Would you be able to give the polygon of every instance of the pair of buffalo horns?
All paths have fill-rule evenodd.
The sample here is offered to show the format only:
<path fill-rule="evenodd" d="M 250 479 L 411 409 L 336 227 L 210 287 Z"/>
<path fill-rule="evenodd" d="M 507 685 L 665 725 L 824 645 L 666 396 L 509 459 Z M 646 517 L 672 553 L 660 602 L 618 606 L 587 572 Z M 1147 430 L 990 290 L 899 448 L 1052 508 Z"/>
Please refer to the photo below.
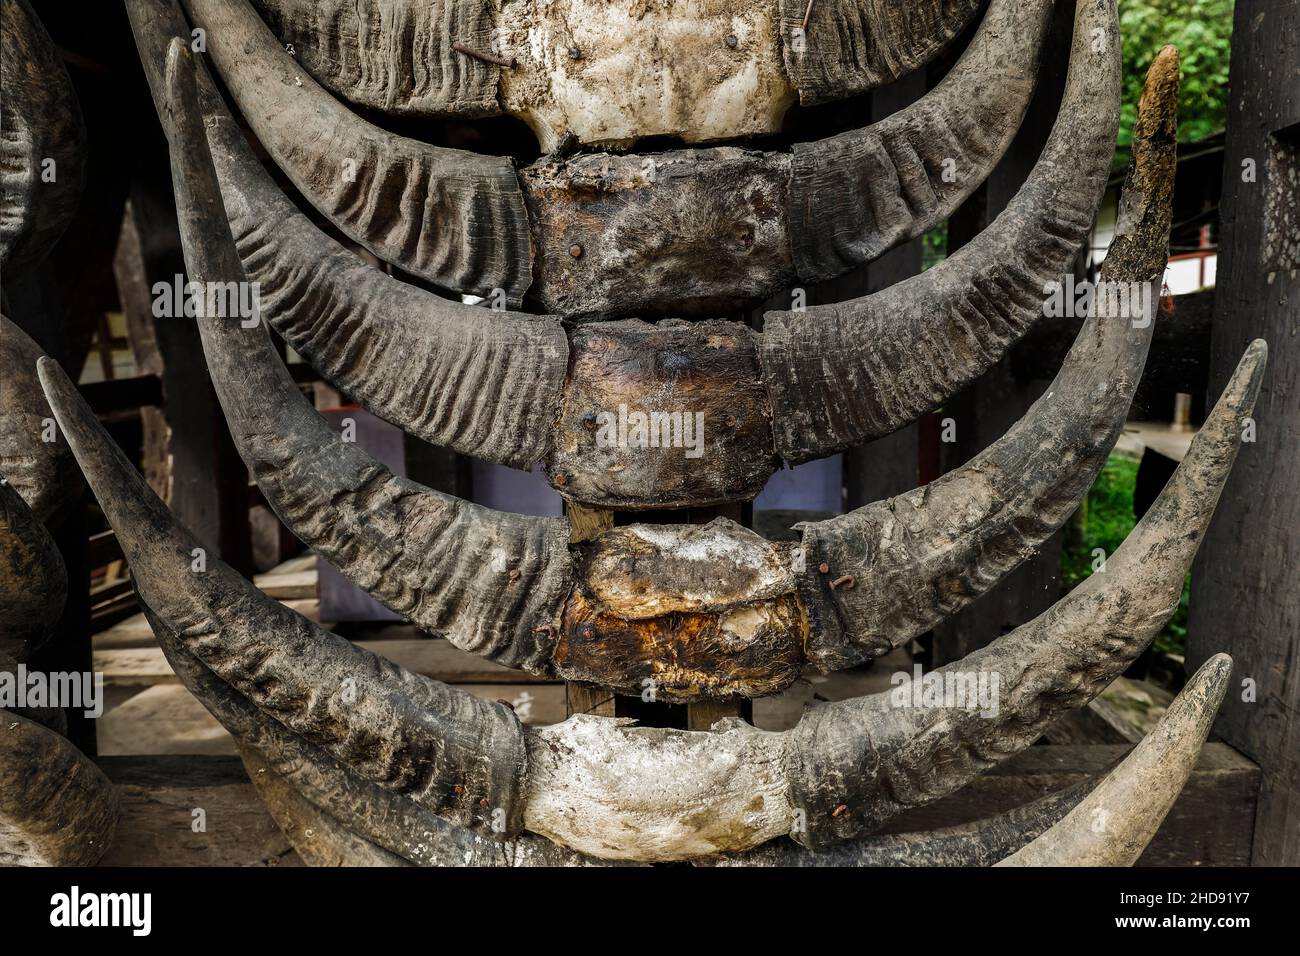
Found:
<path fill-rule="evenodd" d="M 987 176 L 1013 138 L 1033 92 L 1040 46 L 1053 0 L 993 0 L 971 48 L 941 84 L 919 101 L 877 124 L 782 152 L 756 152 L 729 146 L 637 156 L 598 154 L 545 158 L 517 173 L 509 159 L 435 146 L 392 133 L 359 117 L 329 94 L 281 45 L 247 0 L 183 0 L 211 56 L 250 127 L 302 195 L 346 235 L 381 259 L 452 293 L 494 298 L 514 309 L 528 293 L 544 310 L 574 316 L 719 314 L 856 266 L 942 222 Z M 1110 144 L 1106 118 L 1118 107 L 1104 85 L 1118 74 L 1118 36 L 1103 6 L 1092 25 L 1103 31 L 1091 64 L 1098 85 L 1095 104 L 1081 103 L 1087 131 L 1072 142 L 1090 158 L 1090 143 Z M 914 11 L 889 18 L 933 26 L 939 20 L 952 25 L 974 11 L 968 2 L 941 5 L 928 0 Z M 862 53 L 850 18 L 840 25 L 849 60 Z M 616 87 L 601 75 L 600 104 L 617 101 Z M 837 35 L 829 22 L 815 31 L 821 42 Z M 592 21 L 607 23 L 613 14 L 606 3 Z M 358 37 L 368 44 L 373 36 L 368 17 Z M 303 24 L 303 17 L 286 13 L 281 24 Z M 320 28 L 321 44 L 340 26 Z M 715 104 L 727 98 L 710 86 Z M 392 24 L 414 24 L 398 14 Z M 694 74 L 707 82 L 708 66 Z M 955 15 L 929 17 L 939 8 Z M 600 114 L 593 102 L 583 114 Z"/>
<path fill-rule="evenodd" d="M 769 733 L 727 720 L 705 733 L 634 727 L 622 720 L 577 716 L 551 728 L 523 728 L 511 710 L 410 673 L 351 645 L 268 599 L 218 561 L 194 572 L 195 540 L 179 526 L 103 432 L 66 377 L 50 362 L 39 368 L 48 399 L 137 576 L 139 589 L 164 646 L 183 674 L 194 661 L 251 720 L 320 754 L 319 772 L 337 761 L 361 792 L 376 787 L 450 823 L 506 839 L 529 831 L 586 856 L 627 861 L 697 859 L 744 852 L 782 836 L 813 849 L 865 837 L 903 809 L 949 794 L 984 769 L 1030 745 L 1060 712 L 1085 704 L 1141 652 L 1177 604 L 1182 582 L 1236 454 L 1261 379 L 1266 348 L 1254 343 L 1172 480 L 1102 573 L 1094 575 L 1044 614 L 937 674 L 944 679 L 983 675 L 1002 690 L 989 714 L 957 705 L 911 708 L 884 693 L 816 708 L 786 733 Z M 163 84 L 162 114 L 173 143 L 189 273 L 201 282 L 237 260 L 230 238 L 201 234 L 194 224 L 213 221 L 221 197 L 201 139 L 176 135 L 200 123 L 192 67 L 182 44 L 173 43 Z M 189 685 L 218 711 L 219 696 L 194 679 Z M 201 163 L 181 162 L 180 143 L 196 144 Z M 1141 220 L 1143 203 L 1131 195 L 1124 207 Z M 1144 160 L 1137 160 L 1131 182 L 1142 189 Z M 381 481 L 368 486 L 371 494 L 387 494 Z"/>
<path fill-rule="evenodd" d="M 1231 465 L 1261 377 L 1265 350 L 1260 342 L 1252 346 L 1177 473 L 1109 564 L 1044 614 L 937 675 L 996 675 L 1002 698 L 993 715 L 951 706 L 920 709 L 900 706 L 886 693 L 819 707 L 787 733 L 768 733 L 725 720 L 706 733 L 632 727 L 626 721 L 579 716 L 547 729 L 522 728 L 512 711 L 403 670 L 348 643 L 262 595 L 219 561 L 194 572 L 195 540 L 181 528 L 99 426 L 62 371 L 44 359 L 39 370 L 48 399 L 130 562 L 161 642 L 183 677 L 196 665 L 216 689 L 190 677 L 186 683 L 220 716 L 228 699 L 283 747 L 301 746 L 318 761 L 289 760 L 305 775 L 326 773 L 325 789 L 344 785 L 397 800 L 413 818 L 429 812 L 457 825 L 505 838 L 527 831 L 596 858 L 640 861 L 702 858 L 745 851 L 784 835 L 811 849 L 866 836 L 902 809 L 951 793 L 988 766 L 1030 745 L 1058 714 L 1088 701 L 1141 652 L 1176 605 L 1181 584 Z M 393 813 L 374 810 L 380 825 L 399 826 Z"/>
<path fill-rule="evenodd" d="M 977 378 L 1041 315 L 1043 286 L 1065 273 L 1085 236 L 1105 184 L 1119 111 L 1119 47 L 1113 3 L 1080 3 L 1069 81 L 1058 127 L 1021 194 L 994 224 L 962 253 L 906 283 L 835 306 L 767 314 L 762 334 L 739 322 L 594 322 L 568 330 L 557 318 L 467 309 L 368 266 L 326 236 L 286 198 L 257 161 L 219 99 L 207 90 L 208 131 L 229 217 L 248 280 L 258 284 L 265 319 L 329 380 L 368 409 L 427 441 L 480 459 L 526 469 L 543 460 L 554 487 L 569 500 L 594 506 L 627 509 L 697 506 L 753 498 L 783 460 L 793 464 L 833 454 L 903 427 Z M 965 109 L 967 86 L 980 85 L 982 97 L 998 84 L 975 73 L 952 75 L 951 116 L 927 100 L 886 120 L 921 144 L 959 133 L 965 146 L 943 146 L 945 154 L 979 153 L 991 166 L 1015 132 L 1019 107 L 988 110 L 1009 127 L 1004 137 L 980 126 L 983 112 Z M 668 439 L 647 447 L 605 440 L 595 422 L 622 406 L 662 423 L 699 421 L 699 458 Z M 185 28 L 168 0 L 131 0 L 138 45 L 155 85 L 162 42 Z M 939 174 L 932 188 L 918 180 L 920 166 L 903 179 L 909 198 L 867 203 L 883 216 L 891 209 L 926 209 L 922 230 L 945 217 L 961 199 Z M 650 264 L 623 259 L 616 270 L 621 283 L 680 289 L 681 281 Z M 828 226 L 830 213 L 809 207 L 818 235 L 861 240 L 876 217 L 855 209 L 841 228 Z M 889 182 L 878 163 L 857 157 L 849 164 L 866 182 Z M 295 129 L 291 142 L 334 159 L 348 149 L 325 148 Z M 997 0 L 988 17 L 1022 16 L 1025 7 Z M 718 257 L 691 252 L 682 260 L 694 274 Z M 809 195 L 840 196 L 845 191 L 828 176 Z M 753 273 L 749 266 L 724 267 L 726 283 Z M 987 36 L 986 45 L 1023 33 L 1004 26 Z M 961 174 L 956 183 L 973 188 L 982 176 Z M 258 115 L 286 115 L 286 109 L 261 107 Z M 988 59 L 972 49 L 966 59 L 978 65 Z M 887 242 L 871 247 L 867 259 L 889 247 Z M 728 192 L 726 186 L 710 185 L 710 196 Z M 373 203 L 383 190 L 365 185 Z M 220 63 L 216 32 L 209 43 Z M 619 238 L 617 249 L 637 247 Z"/>
<path fill-rule="evenodd" d="M 397 477 L 329 427 L 302 397 L 277 358 L 265 329 L 214 318 L 199 319 L 209 367 L 236 443 L 272 508 L 309 545 L 396 612 L 466 649 L 512 666 L 639 693 L 649 679 L 663 701 L 773 694 L 793 681 L 806 661 L 826 669 L 848 667 L 901 645 L 977 598 L 1057 530 L 1082 499 L 1118 435 L 1144 363 L 1155 316 L 1102 308 L 1087 322 L 1049 393 L 1006 436 L 967 465 L 925 488 L 804 529 L 800 546 L 772 544 L 729 522 L 671 528 L 634 526 L 609 531 L 591 544 L 570 548 L 566 522 L 493 512 Z M 243 184 L 267 179 L 220 110 L 168 107 L 160 67 L 168 22 L 140 15 L 136 34 L 173 151 L 173 179 L 189 185 L 179 205 L 193 273 L 200 281 L 227 284 L 253 276 L 272 251 L 271 233 L 298 227 L 274 208 L 249 236 L 240 257 L 226 235 L 226 215 L 238 236 L 243 209 L 256 208 L 261 192 L 246 200 Z M 1152 303 L 1164 265 L 1172 185 L 1178 63 L 1173 49 L 1163 52 L 1151 70 L 1118 239 L 1103 274 L 1108 283 L 1144 285 Z M 1022 234 L 1017 226 L 1049 190 L 1074 182 L 1056 175 L 1068 165 L 1083 93 L 1091 86 L 1094 27 L 1113 26 L 1113 5 L 1084 3 L 1066 96 L 1071 108 L 1051 139 L 1024 198 L 1003 215 L 1013 226 L 985 252 L 1011 258 Z M 308 290 L 302 286 L 303 267 L 329 272 L 335 263 L 304 255 L 264 315 L 292 308 L 291 293 L 321 314 L 315 335 L 334 334 L 356 344 L 335 367 L 375 368 L 370 338 L 385 335 L 390 298 L 378 297 L 369 328 L 338 326 L 339 311 L 369 300 L 365 277 L 381 275 L 356 263 L 338 284 Z M 460 420 L 492 398 L 535 409 L 524 434 L 542 429 L 535 391 L 476 387 L 463 379 L 448 420 Z M 209 140 L 219 169 L 222 155 L 246 157 L 226 170 L 219 193 L 205 167 Z M 465 348 L 491 355 L 490 331 L 465 329 Z M 445 395 L 457 390 L 451 370 L 466 368 L 449 346 Z M 959 284 L 972 257 L 956 258 L 946 284 Z M 919 327 L 937 320 L 918 305 L 910 320 Z M 958 309 L 949 321 L 971 331 L 970 312 Z M 1026 316 L 1042 309 L 1022 295 L 1017 308 Z M 381 291 L 395 294 L 412 288 L 388 279 Z M 496 419 L 474 416 L 486 432 L 497 434 Z M 1004 317 L 990 324 L 1002 333 L 1014 323 Z M 1061 243 L 1062 267 L 1074 247 Z M 1080 209 L 1081 231 L 1092 216 Z"/>

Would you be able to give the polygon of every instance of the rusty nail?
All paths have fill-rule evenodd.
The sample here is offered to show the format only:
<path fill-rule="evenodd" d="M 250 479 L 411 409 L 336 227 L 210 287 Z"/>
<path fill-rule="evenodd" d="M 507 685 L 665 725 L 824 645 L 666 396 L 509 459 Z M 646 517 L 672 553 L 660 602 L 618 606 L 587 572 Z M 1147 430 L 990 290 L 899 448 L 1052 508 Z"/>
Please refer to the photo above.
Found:
<path fill-rule="evenodd" d="M 730 428 L 736 426 L 737 422 L 736 416 L 732 414 L 727 414 L 724 418 L 724 424 Z"/>
<path fill-rule="evenodd" d="M 552 475 L 552 483 L 558 486 L 564 486 L 567 482 L 567 475 L 561 471 Z"/>
<path fill-rule="evenodd" d="M 575 60 L 581 59 L 581 51 L 578 47 L 574 46 L 568 48 L 567 52 L 570 59 Z"/>
<path fill-rule="evenodd" d="M 801 26 L 801 30 L 806 34 L 811 13 L 813 6 L 814 0 L 809 0 Z"/>
<path fill-rule="evenodd" d="M 568 251 L 570 256 L 575 259 L 581 258 L 584 253 L 582 245 L 575 243 L 570 245 Z"/>
<path fill-rule="evenodd" d="M 508 576 L 510 581 L 514 582 L 520 578 L 521 574 L 520 570 L 517 568 L 512 568 L 509 572 Z"/>
<path fill-rule="evenodd" d="M 480 806 L 486 807 L 489 803 L 488 798 L 482 798 L 480 801 Z"/>
<path fill-rule="evenodd" d="M 820 573 L 825 574 L 829 573 L 829 565 L 826 563 L 821 563 L 818 569 Z"/>
<path fill-rule="evenodd" d="M 842 803 L 835 807 L 832 813 L 832 817 L 838 817 L 847 811 L 848 809 L 847 805 Z"/>
<path fill-rule="evenodd" d="M 736 48 L 738 45 L 738 39 L 735 34 L 729 34 L 725 39 L 726 45 L 730 48 Z"/>
<path fill-rule="evenodd" d="M 829 583 L 830 589 L 834 590 L 843 585 L 847 591 L 851 589 L 855 586 L 855 579 L 853 575 L 845 575 Z"/>
<path fill-rule="evenodd" d="M 584 624 L 580 629 L 581 634 L 584 638 L 589 640 L 594 639 L 596 631 L 595 627 L 591 624 Z"/>
<path fill-rule="evenodd" d="M 584 428 L 588 430 L 594 430 L 596 426 L 596 415 L 592 412 L 588 412 L 582 416 L 581 423 Z"/>
<path fill-rule="evenodd" d="M 463 785 L 458 784 L 454 786 L 454 793 L 458 794 L 463 794 L 465 789 Z"/>
<path fill-rule="evenodd" d="M 485 62 L 490 63 L 510 69 L 515 69 L 518 61 L 513 57 L 503 57 L 473 49 L 456 40 L 452 45 L 453 50 Z"/>

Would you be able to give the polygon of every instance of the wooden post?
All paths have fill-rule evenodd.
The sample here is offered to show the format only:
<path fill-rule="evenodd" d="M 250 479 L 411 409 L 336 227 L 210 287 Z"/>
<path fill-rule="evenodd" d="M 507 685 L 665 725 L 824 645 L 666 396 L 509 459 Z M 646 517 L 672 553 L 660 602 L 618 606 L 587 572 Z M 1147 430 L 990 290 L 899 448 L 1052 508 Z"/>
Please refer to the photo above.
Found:
<path fill-rule="evenodd" d="M 1250 340 L 1263 336 L 1270 346 L 1268 366 L 1254 414 L 1256 440 L 1244 442 L 1193 571 L 1187 655 L 1188 672 L 1214 653 L 1225 651 L 1234 656 L 1234 682 L 1220 710 L 1216 732 L 1261 765 L 1262 782 L 1255 822 L 1252 863 L 1273 866 L 1300 866 L 1300 494 L 1300 348 L 1295 335 L 1300 316 L 1300 70 L 1300 10 L 1293 0 L 1254 0 L 1236 7 L 1232 49 L 1215 318 L 1211 343 L 1210 400 L 1218 396 Z"/>
<path fill-rule="evenodd" d="M 1016 139 L 991 175 L 949 221 L 948 255 L 986 229 L 1017 193 L 1038 158 L 1058 114 L 1071 43 L 1074 14 L 1073 4 L 1058 4 L 1045 40 L 1038 88 Z M 1059 597 L 1061 541 L 1059 533 L 1043 545 L 1039 553 L 1016 569 L 988 593 L 934 629 L 933 665 L 956 661 L 1048 608 Z M 1014 374 L 1008 357 L 945 405 L 940 414 L 942 467 L 945 472 L 959 467 L 999 438 L 1019 420 L 1044 390 L 1046 381 L 1021 381 Z"/>
<path fill-rule="evenodd" d="M 135 239 L 122 248 L 127 255 L 134 247 L 140 259 L 135 263 L 119 262 L 118 274 L 131 282 L 120 294 L 124 308 L 137 313 L 148 306 L 148 316 L 136 315 L 129 320 L 134 327 L 152 321 L 161 370 L 166 436 L 165 454 L 158 446 L 158 435 L 145 439 L 152 455 L 165 455 L 166 480 L 157 472 L 152 476 L 165 487 L 158 489 L 178 519 L 221 559 L 247 576 L 253 571 L 249 516 L 248 474 L 231 439 L 207 371 L 196 322 L 185 317 L 156 317 L 152 309 L 154 283 L 184 281 L 184 266 L 170 178 L 159 172 L 137 180 L 131 194 L 131 215 L 125 228 L 134 228 Z M 149 468 L 162 470 L 162 462 L 154 462 Z"/>

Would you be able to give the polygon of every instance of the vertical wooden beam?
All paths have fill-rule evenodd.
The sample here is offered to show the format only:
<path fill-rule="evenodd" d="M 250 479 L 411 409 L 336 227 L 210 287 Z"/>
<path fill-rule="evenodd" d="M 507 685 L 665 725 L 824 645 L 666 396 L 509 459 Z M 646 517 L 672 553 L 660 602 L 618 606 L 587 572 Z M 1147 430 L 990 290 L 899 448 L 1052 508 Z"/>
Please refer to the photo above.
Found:
<path fill-rule="evenodd" d="M 569 681 L 566 685 L 566 715 L 585 714 L 611 717 L 616 715 L 616 696 L 612 690 L 590 683 Z M 571 542 L 590 541 L 606 530 L 614 526 L 614 513 L 611 509 L 593 508 L 567 502 L 565 506 L 571 530 Z"/>
<path fill-rule="evenodd" d="M 1217 398 L 1249 341 L 1263 336 L 1270 346 L 1269 363 L 1255 411 L 1256 442 L 1244 443 L 1193 571 L 1187 654 L 1188 672 L 1214 653 L 1225 651 L 1233 655 L 1235 684 L 1222 705 L 1215 731 L 1259 764 L 1263 780 L 1256 814 L 1252 863 L 1273 866 L 1300 866 L 1300 494 L 1300 347 L 1296 337 L 1300 305 L 1300 125 L 1300 9 L 1293 0 L 1254 0 L 1236 5 L 1231 67 L 1215 315 L 1211 342 L 1210 399 Z"/>
<path fill-rule="evenodd" d="M 948 250 L 949 256 L 988 227 L 1016 194 L 1039 157 L 1057 116 L 1068 63 L 1074 16 L 1073 4 L 1057 4 L 1045 43 L 1038 89 L 1019 132 L 1002 161 L 983 184 L 949 221 Z M 1040 613 L 1059 598 L 1061 541 L 1059 533 L 1043 545 L 1038 554 L 1021 565 L 988 593 L 934 629 L 933 665 L 955 661 Z M 1003 435 L 1022 416 L 1045 389 L 1046 381 L 1023 381 L 1014 376 L 1009 359 L 1005 359 L 948 403 L 939 412 L 941 419 L 952 419 L 956 440 L 941 445 L 943 471 L 956 469 Z"/>
<path fill-rule="evenodd" d="M 160 355 L 170 479 L 165 498 L 174 513 L 214 554 L 242 573 L 250 576 L 253 570 L 249 517 L 248 473 L 231 439 L 208 374 L 196 323 L 187 317 L 152 317 L 157 348 Z M 184 266 L 170 177 L 160 170 L 154 175 L 137 179 L 131 194 L 132 222 L 138 238 L 140 266 L 130 273 L 144 280 L 146 292 L 136 289 L 122 293 L 123 303 L 137 307 L 142 295 L 152 304 L 154 283 L 184 281 Z"/>

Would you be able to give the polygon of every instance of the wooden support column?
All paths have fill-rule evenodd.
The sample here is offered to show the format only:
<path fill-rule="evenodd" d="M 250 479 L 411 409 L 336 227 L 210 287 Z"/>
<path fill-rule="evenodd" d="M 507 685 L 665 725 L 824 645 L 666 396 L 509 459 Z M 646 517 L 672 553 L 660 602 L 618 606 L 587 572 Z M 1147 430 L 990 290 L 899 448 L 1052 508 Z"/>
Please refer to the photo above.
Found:
<path fill-rule="evenodd" d="M 221 559 L 247 576 L 253 571 L 249 516 L 248 473 L 233 444 L 207 371 L 197 327 L 193 318 L 153 316 L 154 283 L 184 281 L 185 270 L 169 176 L 163 171 L 138 178 L 131 192 L 131 212 L 125 223 L 128 238 L 121 248 L 116 270 L 123 285 L 119 293 L 132 328 L 152 324 L 164 396 L 161 424 L 154 418 L 151 433 L 146 433 L 147 473 L 178 519 Z"/>
<path fill-rule="evenodd" d="M 1188 673 L 1215 652 L 1229 652 L 1234 658 L 1234 681 L 1220 710 L 1216 732 L 1259 764 L 1262 774 L 1251 860 L 1256 865 L 1300 866 L 1300 493 L 1300 343 L 1295 335 L 1300 321 L 1300 51 L 1300 9 L 1293 0 L 1254 0 L 1237 5 L 1233 37 L 1215 313 L 1212 338 L 1209 401 L 1217 398 L 1250 340 L 1263 336 L 1270 346 L 1268 366 L 1254 414 L 1255 442 L 1244 442 L 1193 570 L 1187 654 Z"/>
<path fill-rule="evenodd" d="M 1058 114 L 1071 43 L 1074 13 L 1073 4 L 1058 4 L 1044 46 L 1038 89 L 1018 134 L 1001 163 L 949 221 L 948 250 L 949 256 L 988 227 L 1018 192 L 1038 158 Z M 1020 566 L 987 594 L 934 629 L 933 665 L 955 661 L 1037 615 L 1058 600 L 1060 588 L 1061 535 L 1057 535 L 1044 544 L 1037 555 Z M 946 472 L 959 467 L 999 438 L 1024 415 L 1046 387 L 1048 380 L 1022 380 L 1016 377 L 1008 357 L 943 406 L 938 417 L 951 420 L 956 440 L 941 443 L 942 469 Z"/>
<path fill-rule="evenodd" d="M 566 715 L 585 714 L 611 717 L 616 715 L 616 695 L 610 689 L 583 682 L 567 681 L 566 686 Z M 611 509 L 593 508 L 568 502 L 565 506 L 571 530 L 571 542 L 575 543 L 592 540 L 602 532 L 614 527 L 614 513 Z"/>

